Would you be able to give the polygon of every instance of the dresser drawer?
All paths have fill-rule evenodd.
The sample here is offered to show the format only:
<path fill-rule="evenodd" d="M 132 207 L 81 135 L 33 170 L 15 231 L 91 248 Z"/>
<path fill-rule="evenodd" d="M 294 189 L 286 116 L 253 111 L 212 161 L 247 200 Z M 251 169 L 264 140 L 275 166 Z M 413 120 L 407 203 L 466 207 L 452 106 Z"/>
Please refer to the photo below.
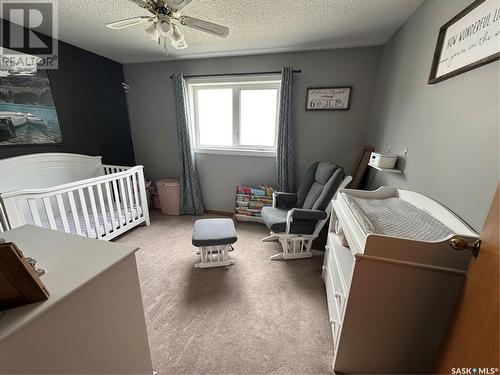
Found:
<path fill-rule="evenodd" d="M 331 327 L 334 347 L 334 352 L 336 353 L 340 336 L 341 325 L 341 321 L 339 312 L 336 301 L 335 294 L 330 271 L 327 267 L 323 267 L 324 275 L 324 281 L 326 290 L 327 298 L 327 302 L 329 317 L 329 322 Z"/>
<path fill-rule="evenodd" d="M 347 293 L 349 291 L 355 264 L 355 258 L 349 248 L 343 246 L 335 233 L 329 233 L 327 242 L 330 249 L 331 249 L 332 255 L 334 255 L 338 266 L 344 287 Z"/>
<path fill-rule="evenodd" d="M 332 285 L 333 292 L 332 295 L 334 301 L 341 318 L 344 312 L 347 299 L 345 289 L 342 283 L 337 262 L 335 256 L 333 249 L 329 247 L 328 249 L 329 255 L 327 259 L 328 264 L 327 264 L 326 268 L 329 272 L 329 275 Z"/>

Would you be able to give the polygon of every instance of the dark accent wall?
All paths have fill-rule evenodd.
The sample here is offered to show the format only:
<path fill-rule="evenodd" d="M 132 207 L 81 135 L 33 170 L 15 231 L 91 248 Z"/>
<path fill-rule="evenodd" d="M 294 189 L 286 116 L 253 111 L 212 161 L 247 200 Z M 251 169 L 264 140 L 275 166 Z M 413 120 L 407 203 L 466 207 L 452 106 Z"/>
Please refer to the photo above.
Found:
<path fill-rule="evenodd" d="M 103 156 L 103 162 L 125 165 L 135 165 L 135 158 L 129 123 L 125 94 L 121 84 L 124 80 L 122 65 L 116 62 L 63 42 L 59 42 L 59 56 L 58 69 L 48 71 L 64 142 L 62 145 L 18 146 L 0 146 L 0 159 L 15 156 L 34 153 L 51 152 L 64 152 Z"/>

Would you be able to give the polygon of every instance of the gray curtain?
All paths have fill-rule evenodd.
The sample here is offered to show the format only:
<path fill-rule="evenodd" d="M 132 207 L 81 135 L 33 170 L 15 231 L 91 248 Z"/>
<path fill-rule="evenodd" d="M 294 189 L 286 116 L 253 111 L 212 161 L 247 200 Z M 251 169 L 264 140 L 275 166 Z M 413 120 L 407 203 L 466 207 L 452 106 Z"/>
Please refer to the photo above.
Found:
<path fill-rule="evenodd" d="M 278 191 L 287 192 L 295 192 L 295 140 L 293 124 L 293 68 L 289 67 L 284 67 L 282 71 L 281 82 L 281 87 L 280 104 L 278 126 L 277 157 L 277 187 Z"/>
<path fill-rule="evenodd" d="M 186 84 L 184 79 L 182 73 L 177 73 L 172 78 L 174 92 L 178 143 L 179 149 L 180 173 L 181 201 L 181 214 L 192 214 L 199 215 L 203 214 L 204 210 L 199 178 L 196 167 L 194 153 L 190 135 L 190 126 L 187 91 Z"/>

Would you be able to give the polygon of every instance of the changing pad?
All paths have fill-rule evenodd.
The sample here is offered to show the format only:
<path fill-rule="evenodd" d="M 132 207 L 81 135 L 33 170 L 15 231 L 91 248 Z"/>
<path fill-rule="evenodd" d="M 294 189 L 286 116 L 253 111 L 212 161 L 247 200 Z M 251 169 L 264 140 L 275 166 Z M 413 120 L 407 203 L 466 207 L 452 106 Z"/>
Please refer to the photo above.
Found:
<path fill-rule="evenodd" d="M 351 196 L 344 193 L 340 193 L 345 197 L 351 208 L 355 217 L 367 234 L 371 233 L 416 240 L 423 241 L 434 241 L 442 239 L 454 233 L 450 229 L 440 221 L 424 211 L 404 200 L 396 197 L 381 199 L 369 199 Z"/>

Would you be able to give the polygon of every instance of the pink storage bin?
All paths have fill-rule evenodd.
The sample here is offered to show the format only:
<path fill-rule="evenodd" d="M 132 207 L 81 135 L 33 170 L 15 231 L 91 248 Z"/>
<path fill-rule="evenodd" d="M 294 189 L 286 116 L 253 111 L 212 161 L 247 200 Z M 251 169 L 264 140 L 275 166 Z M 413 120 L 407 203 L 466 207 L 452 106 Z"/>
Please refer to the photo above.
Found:
<path fill-rule="evenodd" d="M 180 215 L 180 184 L 178 180 L 172 179 L 161 179 L 156 182 L 156 185 L 162 214 L 169 215 Z"/>

